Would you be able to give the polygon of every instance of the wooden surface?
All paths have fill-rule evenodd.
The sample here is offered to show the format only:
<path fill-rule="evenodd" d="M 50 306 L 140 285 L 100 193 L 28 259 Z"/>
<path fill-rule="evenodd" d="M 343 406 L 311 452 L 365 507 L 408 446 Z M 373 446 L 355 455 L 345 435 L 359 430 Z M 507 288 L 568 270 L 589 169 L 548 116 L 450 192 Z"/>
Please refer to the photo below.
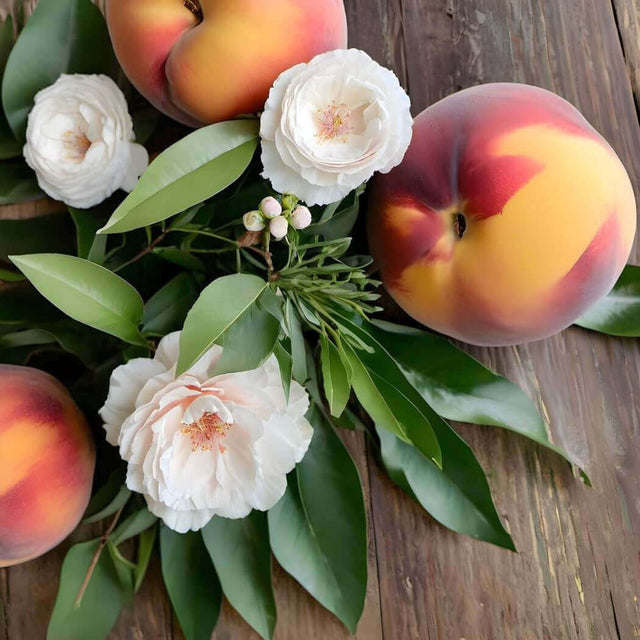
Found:
<path fill-rule="evenodd" d="M 581 484 L 559 458 L 512 434 L 489 428 L 462 425 L 459 430 L 474 448 L 489 476 L 499 510 L 513 535 L 519 551 L 518 555 L 445 531 L 388 481 L 358 437 L 347 436 L 365 483 L 370 522 L 370 575 L 367 605 L 356 639 L 362 640 L 584 640 L 631 640 L 640 636 L 640 341 L 610 338 L 573 328 L 546 341 L 508 349 L 472 349 L 473 354 L 526 389 L 549 420 L 554 440 L 584 463 L 595 485 L 591 490 Z M 526 81 L 555 91 L 577 105 L 621 155 L 640 194 L 640 129 L 636 105 L 640 104 L 640 0 L 346 0 L 352 45 L 364 49 L 382 63 L 393 68 L 410 91 L 415 113 L 454 91 L 478 83 L 494 81 Z M 45 637 L 46 621 L 53 602 L 64 547 L 28 565 L 0 571 L 0 640 L 39 640 Z M 277 640 L 337 640 L 350 637 L 337 622 L 276 566 L 275 571 L 279 612 Z M 158 567 L 155 563 L 134 607 L 123 615 L 111 640 L 178 640 L 182 638 L 161 585 Z M 257 639 L 226 604 L 214 638 L 218 640 Z M 638 264 L 637 244 L 631 260 Z"/>

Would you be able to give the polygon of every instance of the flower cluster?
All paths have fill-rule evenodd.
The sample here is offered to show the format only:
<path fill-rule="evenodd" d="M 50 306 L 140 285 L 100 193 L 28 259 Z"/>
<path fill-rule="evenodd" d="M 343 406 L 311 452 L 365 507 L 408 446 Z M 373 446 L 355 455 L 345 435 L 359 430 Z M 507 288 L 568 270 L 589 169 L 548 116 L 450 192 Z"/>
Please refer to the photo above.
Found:
<path fill-rule="evenodd" d="M 286 236 L 290 226 L 298 230 L 306 229 L 312 223 L 312 216 L 310 211 L 306 206 L 298 204 L 298 199 L 292 195 L 285 195 L 281 202 L 271 196 L 264 198 L 261 202 L 258 210 L 248 211 L 243 217 L 243 224 L 248 231 L 259 232 L 268 228 L 270 235 L 276 240 L 280 240 Z"/>

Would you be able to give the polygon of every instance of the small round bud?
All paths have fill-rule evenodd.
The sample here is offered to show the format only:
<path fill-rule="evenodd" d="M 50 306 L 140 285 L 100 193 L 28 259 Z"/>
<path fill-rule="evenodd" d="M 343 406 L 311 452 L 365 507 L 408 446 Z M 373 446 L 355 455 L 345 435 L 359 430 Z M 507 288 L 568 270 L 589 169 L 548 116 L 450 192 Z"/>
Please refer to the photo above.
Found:
<path fill-rule="evenodd" d="M 282 214 L 282 207 L 280 203 L 273 197 L 270 196 L 263 199 L 260 204 L 260 210 L 264 215 L 267 219 L 272 219 Z"/>
<path fill-rule="evenodd" d="M 284 209 L 293 210 L 298 202 L 298 198 L 293 195 L 285 195 L 282 200 L 282 205 Z"/>
<path fill-rule="evenodd" d="M 245 213 L 243 217 L 243 223 L 245 227 L 248 231 L 256 232 L 261 231 L 266 227 L 265 222 L 262 213 L 259 211 L 250 211 Z"/>
<path fill-rule="evenodd" d="M 305 206 L 299 206 L 291 213 L 291 223 L 294 228 L 298 230 L 301 230 L 309 227 L 312 221 L 312 216 L 310 210 Z"/>
<path fill-rule="evenodd" d="M 288 229 L 288 223 L 287 219 L 283 216 L 278 216 L 270 220 L 269 226 L 269 230 L 274 239 L 279 240 L 283 238 L 287 235 Z"/>

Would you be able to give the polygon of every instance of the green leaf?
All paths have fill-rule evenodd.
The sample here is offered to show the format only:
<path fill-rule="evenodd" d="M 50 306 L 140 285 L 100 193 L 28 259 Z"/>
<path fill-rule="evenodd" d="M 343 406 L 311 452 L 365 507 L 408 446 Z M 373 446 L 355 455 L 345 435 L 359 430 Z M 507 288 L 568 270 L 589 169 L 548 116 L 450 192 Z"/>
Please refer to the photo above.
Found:
<path fill-rule="evenodd" d="M 143 320 L 143 333 L 153 335 L 162 336 L 181 328 L 189 310 L 198 298 L 199 289 L 193 276 L 189 273 L 183 272 L 174 278 L 161 289 L 145 304 Z"/>
<path fill-rule="evenodd" d="M 293 379 L 302 384 L 306 383 L 307 373 L 305 343 L 298 315 L 290 299 L 287 299 L 285 305 L 285 324 L 291 343 L 292 367 Z"/>
<path fill-rule="evenodd" d="M 35 174 L 22 159 L 17 159 L 4 162 L 0 164 L 0 205 L 13 204 L 36 199 L 42 197 L 43 194 L 38 185 Z"/>
<path fill-rule="evenodd" d="M 160 531 L 160 546 L 163 578 L 170 598 L 186 640 L 210 640 L 218 618 L 222 597 L 220 583 L 206 548 L 199 532 L 190 532 L 180 535 L 162 524 Z"/>
<path fill-rule="evenodd" d="M 502 525 L 493 503 L 486 478 L 472 451 L 446 423 L 435 424 L 443 455 L 443 466 L 441 470 L 413 447 L 381 428 L 377 429 L 381 442 L 383 462 L 393 481 L 419 501 L 422 506 L 440 523 L 453 530 L 494 544 L 515 551 L 513 541 Z"/>
<path fill-rule="evenodd" d="M 224 333 L 248 311 L 250 310 L 260 296 L 266 289 L 269 284 L 256 276 L 243 274 L 235 274 L 219 278 L 205 288 L 187 316 L 180 340 L 180 355 L 177 367 L 177 375 L 183 373 L 191 366 L 215 344 L 219 343 Z"/>
<path fill-rule="evenodd" d="M 640 337 L 640 266 L 627 265 L 611 292 L 598 302 L 575 323 L 579 326 L 607 334 L 625 337 Z"/>
<path fill-rule="evenodd" d="M 9 255 L 14 255 L 28 253 L 41 253 L 53 251 L 60 252 L 71 252 L 73 248 L 72 236 L 73 232 L 73 227 L 66 211 L 27 218 L 15 219 L 0 219 L 0 260 L 7 260 Z"/>
<path fill-rule="evenodd" d="M 157 533 L 157 527 L 152 527 L 140 533 L 138 540 L 137 562 L 134 571 L 134 592 L 137 593 L 142 585 L 147 571 L 153 550 L 155 540 Z"/>
<path fill-rule="evenodd" d="M 0 268 L 0 281 L 5 283 L 20 282 L 24 281 L 25 279 L 23 275 L 19 273 L 6 269 Z"/>
<path fill-rule="evenodd" d="M 265 640 L 269 640 L 273 637 L 276 621 L 276 607 L 271 582 L 271 556 L 269 546 L 269 536 L 266 513 L 254 511 L 243 519 L 233 519 L 214 517 L 202 531 L 202 536 L 219 578 L 224 594 L 231 605 L 256 632 Z"/>
<path fill-rule="evenodd" d="M 285 496 L 268 512 L 271 547 L 278 562 L 289 573 L 324 606 L 331 611 L 354 633 L 363 610 L 367 584 L 367 522 L 359 474 L 347 450 L 318 409 L 314 406 L 308 416 L 314 427 L 314 434 L 309 451 L 289 478 L 289 485 Z"/>
<path fill-rule="evenodd" d="M 15 138 L 2 108 L 0 108 L 0 160 L 20 156 L 22 151 L 21 146 Z M 13 45 L 13 21 L 11 15 L 8 15 L 0 27 L 0 79 L 3 77 L 6 64 Z"/>
<path fill-rule="evenodd" d="M 30 329 L 13 333 L 7 333 L 0 336 L 0 351 L 27 346 L 56 343 L 56 338 L 46 331 L 38 329 Z"/>
<path fill-rule="evenodd" d="M 157 255 L 164 260 L 171 263 L 191 271 L 201 272 L 205 272 L 205 266 L 201 260 L 187 252 L 173 247 L 157 247 L 153 249 L 153 254 Z"/>
<path fill-rule="evenodd" d="M 125 482 L 126 474 L 126 467 L 120 466 L 111 472 L 104 485 L 99 488 L 92 497 L 85 511 L 84 518 L 88 518 L 93 516 L 109 506 L 119 494 Z M 118 511 L 119 505 L 113 512 Z"/>
<path fill-rule="evenodd" d="M 351 388 L 351 371 L 348 367 L 348 363 L 344 362 L 337 347 L 323 334 L 321 337 L 321 362 L 325 394 L 328 401 L 332 416 L 339 417 L 344 410 L 349 400 Z"/>
<path fill-rule="evenodd" d="M 62 566 L 58 594 L 50 620 L 46 640 L 105 640 L 116 621 L 123 606 L 123 595 L 118 576 L 113 561 L 108 553 L 102 553 L 94 570 L 79 607 L 74 605 L 92 560 L 100 544 L 100 539 L 74 545 L 69 551 Z"/>
<path fill-rule="evenodd" d="M 211 125 L 195 131 L 164 151 L 153 161 L 132 192 L 116 210 L 101 232 L 112 233 L 127 231 L 159 222 L 215 195 L 237 180 L 249 165 L 258 143 L 258 123 L 254 120 L 236 120 Z"/>
<path fill-rule="evenodd" d="M 96 214 L 95 210 L 76 209 L 69 206 L 69 212 L 73 220 L 76 227 L 77 245 L 77 253 L 78 257 L 89 260 L 98 264 L 103 265 L 106 252 L 107 237 L 96 235 L 98 230 L 102 225 L 102 220 Z"/>
<path fill-rule="evenodd" d="M 129 606 L 133 603 L 134 591 L 134 577 L 133 572 L 135 568 L 135 564 L 125 558 L 111 539 L 107 539 L 106 546 L 109 554 L 113 562 L 120 585 L 123 598 L 124 606 Z"/>
<path fill-rule="evenodd" d="M 516 385 L 502 377 L 495 374 L 445 339 L 420 330 L 384 322 L 375 322 L 366 328 L 394 359 L 409 380 L 437 413 L 450 420 L 503 427 L 525 436 L 551 449 L 568 459 L 566 453 L 550 442 L 544 422 L 531 399 Z"/>
<path fill-rule="evenodd" d="M 120 523 L 111 536 L 112 542 L 117 546 L 129 539 L 138 535 L 156 524 L 158 518 L 146 508 L 144 508 L 132 514 L 121 523 Z"/>
<path fill-rule="evenodd" d="M 123 279 L 105 268 L 80 258 L 55 254 L 33 254 L 35 255 L 11 256 L 12 261 L 24 274 L 42 295 L 73 319 L 131 343 L 146 346 L 146 342 L 137 328 L 143 316 L 143 303 L 137 291 Z"/>
<path fill-rule="evenodd" d="M 357 189 L 347 196 L 341 203 L 330 205 L 326 208 L 319 222 L 308 227 L 302 232 L 305 238 L 317 235 L 322 237 L 326 240 L 336 240 L 350 235 L 357 220 L 359 213 L 359 197 L 363 190 Z"/>
<path fill-rule="evenodd" d="M 114 485 L 110 484 L 114 481 L 112 476 L 106 486 L 100 491 L 96 495 L 92 500 L 87 510 L 87 514 L 84 520 L 85 523 L 92 523 L 100 521 L 115 514 L 120 509 L 126 505 L 131 496 L 131 491 L 125 486 L 122 483 L 114 496 L 106 503 L 107 497 L 110 497 Z M 121 473 L 117 472 L 115 477 L 119 477 Z"/>
<path fill-rule="evenodd" d="M 292 365 L 293 361 L 290 353 L 281 342 L 277 342 L 275 346 L 274 353 L 278 361 L 286 402 L 289 402 L 291 382 L 292 380 Z"/>
<path fill-rule="evenodd" d="M 98 74 L 115 75 L 117 66 L 104 19 L 98 8 L 88 0 L 57 0 L 53 2 L 40 2 L 21 33 L 9 57 L 2 82 L 2 100 L 8 121 L 17 139 L 24 143 L 28 112 L 33 108 L 35 93 L 53 84 L 63 73 Z"/>

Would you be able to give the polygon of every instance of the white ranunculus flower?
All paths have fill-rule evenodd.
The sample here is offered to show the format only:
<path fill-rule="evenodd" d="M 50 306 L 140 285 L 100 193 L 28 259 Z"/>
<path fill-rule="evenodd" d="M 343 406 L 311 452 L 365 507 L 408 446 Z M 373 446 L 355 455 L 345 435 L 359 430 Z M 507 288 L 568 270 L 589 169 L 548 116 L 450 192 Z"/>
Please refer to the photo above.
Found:
<path fill-rule="evenodd" d="M 333 51 L 319 55 L 307 64 L 300 64 L 281 74 L 270 91 L 261 122 L 263 176 L 269 179 L 274 189 L 282 193 L 293 193 L 308 204 L 328 204 L 339 200 L 372 176 L 376 171 L 386 173 L 401 162 L 411 140 L 412 124 L 409 99 L 393 72 L 379 65 L 364 52 L 356 49 Z"/>
<path fill-rule="evenodd" d="M 178 359 L 180 332 L 162 338 L 154 358 L 133 359 L 112 373 L 108 398 L 100 413 L 109 443 L 120 446 L 120 455 L 128 462 L 127 487 L 144 495 L 149 509 L 171 528 L 181 533 L 202 528 L 215 515 L 231 518 L 244 518 L 252 509 L 267 510 L 281 498 L 286 488 L 286 475 L 304 456 L 309 446 L 313 431 L 305 416 L 309 403 L 308 395 L 301 385 L 292 381 L 288 405 L 285 399 L 278 363 L 274 355 L 259 369 L 248 372 L 218 375 L 211 374 L 222 353 L 222 347 L 215 346 L 184 374 L 176 378 L 175 367 Z"/>
<path fill-rule="evenodd" d="M 131 191 L 148 165 L 148 154 L 143 146 L 134 143 L 133 124 L 124 95 L 112 79 L 103 75 L 77 75 L 62 75 L 54 84 L 36 94 L 35 104 L 29 115 L 24 156 L 29 165 L 36 173 L 39 186 L 51 197 L 76 208 L 88 208 L 100 203 L 118 189 Z"/>

